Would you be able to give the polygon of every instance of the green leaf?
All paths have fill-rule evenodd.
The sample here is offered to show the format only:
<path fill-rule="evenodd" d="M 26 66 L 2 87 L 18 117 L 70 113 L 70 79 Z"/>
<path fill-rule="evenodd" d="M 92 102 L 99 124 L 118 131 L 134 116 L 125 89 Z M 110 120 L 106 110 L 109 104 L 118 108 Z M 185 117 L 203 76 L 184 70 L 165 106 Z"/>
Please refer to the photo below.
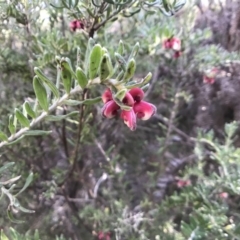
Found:
<path fill-rule="evenodd" d="M 48 111 L 48 107 L 49 105 L 48 104 L 47 93 L 45 88 L 42 84 L 40 80 L 36 75 L 33 79 L 33 86 L 35 94 L 40 106 L 47 112 Z"/>
<path fill-rule="evenodd" d="M 23 106 L 23 107 L 28 115 L 32 118 L 34 118 L 32 119 L 36 118 L 36 114 L 33 110 L 29 103 L 27 102 L 25 102 Z"/>
<path fill-rule="evenodd" d="M 118 100 L 122 101 L 126 94 L 127 93 L 127 89 L 123 89 L 119 90 L 115 95 L 115 98 L 120 99 Z"/>
<path fill-rule="evenodd" d="M 92 49 L 90 53 L 89 62 L 89 77 L 90 79 L 94 79 L 97 73 L 101 62 L 102 54 L 102 48 L 100 44 L 96 44 Z"/>
<path fill-rule="evenodd" d="M 137 87 L 141 88 L 148 84 L 148 83 L 151 79 L 152 77 L 152 73 L 149 72 L 145 78 L 144 78 L 139 82 L 135 84 L 126 85 L 126 86 L 127 89 L 131 89 L 135 87 Z"/>
<path fill-rule="evenodd" d="M 8 137 L 7 136 L 4 132 L 0 131 L 0 140 L 4 141 L 8 141 Z"/>
<path fill-rule="evenodd" d="M 94 46 L 95 42 L 93 38 L 89 38 L 87 48 L 85 55 L 85 59 L 84 68 L 85 72 L 88 73 L 89 61 L 89 59 L 91 51 Z"/>
<path fill-rule="evenodd" d="M 97 97 L 92 99 L 87 99 L 83 101 L 73 100 L 66 100 L 63 102 L 65 105 L 74 106 L 82 104 L 89 105 L 91 105 L 102 101 L 102 98 L 101 97 Z"/>
<path fill-rule="evenodd" d="M 22 126 L 25 127 L 29 128 L 30 124 L 29 120 L 27 119 L 19 109 L 15 109 L 15 113 L 16 117 Z"/>
<path fill-rule="evenodd" d="M 112 73 L 113 73 L 113 69 L 111 61 L 109 54 L 104 54 L 100 65 L 100 80 L 103 81 L 111 77 Z"/>
<path fill-rule="evenodd" d="M 40 79 L 48 86 L 53 93 L 56 98 L 59 98 L 59 92 L 57 88 L 53 83 L 52 81 L 47 78 L 39 68 L 35 67 L 34 70 L 34 71 L 39 78 Z"/>
<path fill-rule="evenodd" d="M 127 63 L 123 57 L 118 53 L 115 53 L 115 57 L 118 63 L 124 72 L 125 70 L 126 72 Z"/>
<path fill-rule="evenodd" d="M 22 136 L 15 140 L 7 143 L 4 145 L 7 146 L 12 145 L 19 142 L 20 140 L 24 138 L 24 135 L 22 135 Z"/>
<path fill-rule="evenodd" d="M 8 209 L 7 212 L 8 217 L 11 221 L 11 222 L 19 224 L 21 223 L 25 223 L 23 222 L 25 221 L 19 220 L 14 219 L 14 218 L 10 209 Z"/>
<path fill-rule="evenodd" d="M 45 120 L 48 121 L 60 121 L 64 119 L 69 118 L 71 116 L 78 115 L 79 113 L 78 111 L 74 111 L 70 113 L 65 115 L 57 115 L 59 116 L 52 115 L 46 116 Z"/>
<path fill-rule="evenodd" d="M 44 136 L 49 134 L 53 132 L 51 131 L 37 130 L 29 130 L 23 134 L 25 135 L 23 136 Z"/>
<path fill-rule="evenodd" d="M 11 134 L 14 134 L 16 131 L 16 127 L 14 125 L 14 119 L 13 115 L 10 115 L 9 117 L 9 121 L 8 128 Z"/>
<path fill-rule="evenodd" d="M 134 59 L 137 54 L 139 50 L 140 46 L 139 42 L 137 42 L 134 46 L 132 50 L 131 54 L 130 54 L 128 59 L 131 60 L 133 57 Z"/>
<path fill-rule="evenodd" d="M 88 81 L 87 77 L 83 71 L 80 67 L 77 67 L 76 72 L 76 78 L 78 82 L 78 83 L 82 89 L 86 87 L 88 82 Z"/>
<path fill-rule="evenodd" d="M 4 233 L 2 228 L 0 234 L 0 239 L 3 240 L 9 240 L 9 239 Z"/>
<path fill-rule="evenodd" d="M 117 51 L 118 54 L 123 55 L 124 53 L 124 45 L 121 39 L 119 42 L 119 43 Z"/>
<path fill-rule="evenodd" d="M 14 165 L 16 163 L 14 162 L 10 162 L 8 163 L 7 163 L 3 166 L 0 168 L 0 174 L 10 167 Z"/>
<path fill-rule="evenodd" d="M 70 69 L 71 69 L 71 67 L 69 63 L 66 59 L 62 59 L 61 62 L 61 77 L 63 81 L 63 84 L 64 88 L 68 94 L 70 93 L 72 85 L 72 73 Z M 75 76 L 75 73 L 74 74 Z"/>
<path fill-rule="evenodd" d="M 15 196 L 16 197 L 21 193 L 26 190 L 27 187 L 29 186 L 33 179 L 33 173 L 31 172 L 28 176 L 25 183 L 23 187 Z"/>
<path fill-rule="evenodd" d="M 126 72 L 124 74 L 123 78 L 123 82 L 127 82 L 134 76 L 136 68 L 136 63 L 134 59 L 132 59 L 134 58 L 130 59 L 128 63 L 126 68 Z"/>

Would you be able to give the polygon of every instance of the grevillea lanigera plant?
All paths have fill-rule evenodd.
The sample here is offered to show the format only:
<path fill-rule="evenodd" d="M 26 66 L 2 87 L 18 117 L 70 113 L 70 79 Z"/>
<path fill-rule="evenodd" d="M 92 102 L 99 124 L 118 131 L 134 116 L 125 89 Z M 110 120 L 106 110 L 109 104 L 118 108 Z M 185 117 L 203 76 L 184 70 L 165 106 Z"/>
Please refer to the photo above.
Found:
<path fill-rule="evenodd" d="M 20 107 L 15 109 L 14 114 L 10 115 L 8 127 L 10 136 L 0 130 L 0 148 L 15 143 L 25 136 L 47 135 L 52 131 L 34 130 L 31 129 L 42 121 L 59 121 L 69 117 L 77 112 L 74 111 L 66 115 L 54 115 L 55 110 L 60 106 L 69 105 L 73 106 L 82 105 L 91 105 L 103 101 L 102 115 L 107 118 L 111 118 L 116 116 L 120 111 L 120 117 L 129 128 L 131 130 L 136 130 L 136 119 L 147 120 L 157 111 L 154 105 L 143 100 L 144 96 L 143 89 L 147 87 L 151 78 L 152 74 L 148 73 L 146 77 L 139 81 L 134 81 L 134 75 L 136 67 L 135 57 L 139 49 L 139 43 L 135 44 L 128 58 L 123 57 L 124 51 L 124 44 L 120 40 L 118 49 L 115 55 L 115 61 L 112 60 L 107 49 L 103 47 L 99 44 L 95 44 L 94 39 L 89 39 L 84 61 L 77 61 L 78 64 L 74 70 L 69 59 L 57 56 L 56 58 L 57 68 L 56 81 L 53 81 L 46 76 L 42 70 L 37 67 L 34 68 L 35 75 L 33 79 L 33 87 L 36 97 L 34 101 L 27 101 Z M 99 97 L 93 98 L 84 98 L 82 101 L 74 100 L 74 94 L 83 93 L 97 85 L 101 85 L 105 87 L 104 91 Z M 3 184 L 0 183 L 1 190 L 10 200 L 10 209 L 16 209 L 19 205 L 22 211 L 30 211 L 21 207 L 18 203 L 14 195 L 11 194 L 11 189 L 5 189 Z M 32 173 L 24 188 L 29 184 L 32 179 Z M 13 182 L 18 179 L 12 179 Z"/>

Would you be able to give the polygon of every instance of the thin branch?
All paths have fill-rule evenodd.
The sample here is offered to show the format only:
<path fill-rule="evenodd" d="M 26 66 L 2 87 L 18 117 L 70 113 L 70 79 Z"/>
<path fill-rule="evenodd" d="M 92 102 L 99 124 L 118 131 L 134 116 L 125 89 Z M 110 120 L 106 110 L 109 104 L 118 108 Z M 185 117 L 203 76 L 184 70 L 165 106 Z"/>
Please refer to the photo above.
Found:
<path fill-rule="evenodd" d="M 70 95 L 78 93 L 82 91 L 82 89 L 78 86 L 75 87 L 75 88 L 71 90 L 69 94 L 64 94 L 61 98 L 57 100 L 49 107 L 48 112 L 45 111 L 41 113 L 38 117 L 32 120 L 30 124 L 30 127 L 26 127 L 21 129 L 17 132 L 16 133 L 11 135 L 8 139 L 8 141 L 4 141 L 0 143 L 0 148 L 17 139 L 24 135 L 26 132 L 39 123 L 51 112 L 52 112 L 59 106 L 63 105 L 65 100 L 67 100 L 68 99 Z"/>

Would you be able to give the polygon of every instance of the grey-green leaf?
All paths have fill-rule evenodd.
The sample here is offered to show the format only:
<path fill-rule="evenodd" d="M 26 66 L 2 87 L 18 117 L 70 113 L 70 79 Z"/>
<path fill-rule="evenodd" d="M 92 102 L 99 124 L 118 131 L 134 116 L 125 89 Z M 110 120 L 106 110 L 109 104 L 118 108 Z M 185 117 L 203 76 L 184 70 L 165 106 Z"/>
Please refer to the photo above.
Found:
<path fill-rule="evenodd" d="M 79 67 L 77 67 L 76 72 L 76 77 L 77 81 L 81 88 L 85 88 L 87 86 L 88 80 L 86 75 L 83 70 Z"/>
<path fill-rule="evenodd" d="M 33 179 L 33 175 L 34 176 L 32 172 L 31 172 L 27 178 L 23 187 L 15 196 L 19 195 L 21 193 L 29 186 Z"/>
<path fill-rule="evenodd" d="M 100 44 L 96 44 L 92 49 L 91 53 L 90 51 L 89 64 L 89 78 L 91 79 L 95 78 L 96 75 L 98 71 L 102 56 L 102 48 Z"/>
<path fill-rule="evenodd" d="M 39 78 L 48 86 L 53 93 L 56 98 L 59 98 L 59 92 L 57 88 L 50 79 L 47 78 L 39 68 L 35 67 L 34 70 L 34 71 Z"/>
<path fill-rule="evenodd" d="M 4 132 L 0 131 L 0 140 L 3 141 L 8 141 L 8 137 L 7 136 Z"/>
<path fill-rule="evenodd" d="M 23 114 L 19 109 L 15 109 L 15 113 L 16 117 L 21 125 L 24 127 L 28 127 L 30 126 L 30 122 L 29 121 Z"/>
<path fill-rule="evenodd" d="M 45 88 L 42 84 L 40 80 L 36 75 L 33 80 L 33 86 L 35 94 L 40 106 L 46 111 L 48 111 L 48 106 L 49 106 L 47 97 L 47 93 Z"/>
<path fill-rule="evenodd" d="M 23 107 L 28 115 L 32 118 L 34 118 L 32 119 L 36 118 L 36 114 L 33 110 L 29 103 L 27 102 L 25 102 L 23 106 Z"/>
<path fill-rule="evenodd" d="M 7 163 L 3 166 L 0 168 L 0 174 L 10 167 L 14 165 L 16 163 L 14 162 L 10 162 L 8 163 Z"/>
<path fill-rule="evenodd" d="M 49 134 L 53 132 L 51 131 L 37 130 L 30 130 L 26 132 L 25 131 L 24 136 L 44 136 Z"/>

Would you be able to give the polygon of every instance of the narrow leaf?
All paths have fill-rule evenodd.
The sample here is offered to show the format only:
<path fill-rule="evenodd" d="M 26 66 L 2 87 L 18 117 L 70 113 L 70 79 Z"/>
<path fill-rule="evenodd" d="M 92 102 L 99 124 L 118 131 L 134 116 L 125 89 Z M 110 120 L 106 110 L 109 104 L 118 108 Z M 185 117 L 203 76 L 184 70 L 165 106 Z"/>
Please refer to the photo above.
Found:
<path fill-rule="evenodd" d="M 28 127 L 30 126 L 30 122 L 29 121 L 23 114 L 19 109 L 15 109 L 15 113 L 16 117 L 21 125 L 24 127 Z"/>
<path fill-rule="evenodd" d="M 33 80 L 33 86 L 35 94 L 40 106 L 46 111 L 48 111 L 48 104 L 47 93 L 45 88 L 42 84 L 40 80 L 36 75 Z"/>
<path fill-rule="evenodd" d="M 8 163 L 7 163 L 3 166 L 0 168 L 0 174 L 10 167 L 14 165 L 16 163 L 14 162 L 10 162 Z"/>
<path fill-rule="evenodd" d="M 35 67 L 34 70 L 34 71 L 39 78 L 48 86 L 53 93 L 56 98 L 59 98 L 59 92 L 57 88 L 50 79 L 47 78 L 44 74 L 39 68 Z"/>
<path fill-rule="evenodd" d="M 16 131 L 16 129 L 14 125 L 14 119 L 13 115 L 10 115 L 9 117 L 9 121 L 8 128 L 11 134 L 14 134 Z"/>
<path fill-rule="evenodd" d="M 8 141 L 8 137 L 7 136 L 4 132 L 0 131 L 0 140 L 4 141 Z"/>
<path fill-rule="evenodd" d="M 34 176 L 32 172 L 31 172 L 27 178 L 23 187 L 15 196 L 15 197 L 19 195 L 21 193 L 29 186 L 33 179 L 33 175 Z"/>
<path fill-rule="evenodd" d="M 77 67 L 76 72 L 76 78 L 78 82 L 78 84 L 79 84 L 81 88 L 85 88 L 87 85 L 88 81 L 87 77 L 83 71 L 80 67 Z"/>
<path fill-rule="evenodd" d="M 57 115 L 59 116 L 52 115 L 46 116 L 45 120 L 48 121 L 60 121 L 64 119 L 69 118 L 71 116 L 78 115 L 79 112 L 78 111 L 74 111 L 70 113 L 65 115 Z"/>
<path fill-rule="evenodd" d="M 95 78 L 96 75 L 99 69 L 100 61 L 101 63 L 102 53 L 102 48 L 100 44 L 96 44 L 92 49 L 91 53 L 90 51 L 89 64 L 89 78 L 91 79 Z"/>
<path fill-rule="evenodd" d="M 51 131 L 37 130 L 30 130 L 26 132 L 25 131 L 24 136 L 42 136 L 47 135 L 53 132 Z"/>
<path fill-rule="evenodd" d="M 32 119 L 36 118 L 36 114 L 33 110 L 29 103 L 27 102 L 25 102 L 23 106 L 23 107 L 28 115 L 32 118 L 34 118 Z"/>

